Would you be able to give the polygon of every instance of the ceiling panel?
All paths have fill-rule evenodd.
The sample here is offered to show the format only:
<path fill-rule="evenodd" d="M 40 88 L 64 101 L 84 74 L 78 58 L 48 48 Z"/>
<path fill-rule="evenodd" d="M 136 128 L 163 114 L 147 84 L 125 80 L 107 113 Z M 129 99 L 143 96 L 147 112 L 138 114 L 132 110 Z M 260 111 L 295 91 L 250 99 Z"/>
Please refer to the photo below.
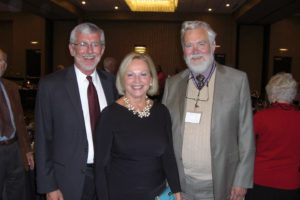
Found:
<path fill-rule="evenodd" d="M 177 13 L 181 15 L 190 14 L 192 15 L 205 13 L 218 14 L 224 14 L 233 15 L 238 23 L 255 24 L 261 23 L 264 24 L 272 23 L 288 16 L 300 13 L 300 0 L 178 0 L 178 7 L 175 14 Z M 0 0 L 0 12 L 16 12 L 21 11 L 30 12 L 52 19 L 79 19 L 92 17 L 96 14 L 110 13 L 110 15 L 122 15 L 125 13 L 131 13 L 124 0 L 85 0 L 87 5 L 82 5 L 80 0 Z M 144 13 L 148 16 L 152 16 L 156 19 L 160 17 L 154 13 Z M 115 11 L 113 6 L 118 6 L 119 10 Z M 230 3 L 231 7 L 225 7 L 226 3 Z M 207 8 L 212 8 L 213 12 L 208 12 Z M 69 4 L 68 7 L 64 5 Z"/>

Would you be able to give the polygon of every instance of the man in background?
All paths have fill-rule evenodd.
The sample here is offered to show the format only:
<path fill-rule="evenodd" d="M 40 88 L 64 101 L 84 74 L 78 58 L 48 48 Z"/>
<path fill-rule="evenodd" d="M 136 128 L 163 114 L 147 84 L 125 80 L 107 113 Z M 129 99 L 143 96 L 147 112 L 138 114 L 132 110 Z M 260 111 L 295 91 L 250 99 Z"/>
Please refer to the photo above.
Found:
<path fill-rule="evenodd" d="M 117 64 L 117 60 L 115 58 L 111 57 L 106 57 L 103 62 L 103 66 L 104 70 L 113 74 L 116 75 L 118 68 Z"/>
<path fill-rule="evenodd" d="M 229 67 L 216 63 L 214 59 L 215 41 L 216 34 L 207 23 L 200 21 L 187 21 L 182 24 L 181 35 L 181 41 L 184 53 L 184 59 L 189 68 L 167 80 L 162 101 L 168 108 L 170 112 L 172 120 L 172 125 L 174 149 L 176 157 L 184 200 L 197 200 L 201 199 L 212 200 L 242 200 L 246 194 L 247 188 L 251 188 L 253 184 L 253 174 L 255 150 L 254 141 L 252 113 L 250 95 L 247 77 L 245 73 Z"/>
<path fill-rule="evenodd" d="M 39 85 L 37 96 L 35 112 L 36 132 L 36 143 L 37 181 L 37 189 L 39 193 L 46 193 L 47 200 L 92 200 L 96 199 L 94 176 L 94 155 L 93 136 L 95 125 L 103 109 L 117 98 L 117 92 L 115 86 L 115 79 L 110 73 L 100 70 L 95 70 L 104 52 L 105 46 L 105 39 L 103 30 L 94 24 L 90 23 L 83 23 L 76 26 L 71 32 L 69 46 L 70 53 L 74 58 L 74 65 L 57 71 L 41 79 Z"/>
<path fill-rule="evenodd" d="M 33 152 L 31 148 L 29 136 L 26 129 L 22 107 L 17 84 L 7 80 L 2 77 L 7 68 L 7 54 L 0 48 L 0 196 L 2 200 L 3 189 L 5 193 L 4 196 L 9 200 L 21 200 L 25 198 L 25 169 L 34 169 L 34 165 Z"/>

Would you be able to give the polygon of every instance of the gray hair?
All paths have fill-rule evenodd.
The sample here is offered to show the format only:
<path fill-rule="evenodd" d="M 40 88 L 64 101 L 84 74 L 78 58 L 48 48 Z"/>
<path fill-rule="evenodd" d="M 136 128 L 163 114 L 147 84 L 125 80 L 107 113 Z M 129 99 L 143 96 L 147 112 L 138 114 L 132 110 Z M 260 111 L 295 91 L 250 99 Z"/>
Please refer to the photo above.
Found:
<path fill-rule="evenodd" d="M 116 78 L 116 86 L 119 93 L 119 94 L 124 95 L 125 93 L 125 88 L 124 83 L 125 73 L 127 69 L 133 60 L 136 59 L 142 60 L 146 62 L 150 72 L 152 79 L 152 85 L 147 92 L 148 95 L 153 95 L 157 94 L 159 86 L 158 81 L 157 74 L 154 63 L 153 62 L 150 56 L 146 54 L 143 54 L 132 52 L 125 56 L 125 57 L 121 63 Z"/>
<path fill-rule="evenodd" d="M 2 52 L 3 59 L 7 64 L 7 54 L 1 49 L 0 48 L 0 52 Z"/>
<path fill-rule="evenodd" d="M 281 72 L 271 77 L 266 87 L 266 89 L 270 103 L 273 103 L 273 99 L 271 98 L 275 97 L 278 101 L 284 101 L 289 102 L 291 103 L 295 97 L 297 92 L 297 84 L 295 80 L 290 73 Z"/>
<path fill-rule="evenodd" d="M 215 43 L 216 34 L 208 23 L 201 21 L 196 20 L 194 21 L 186 21 L 182 23 L 181 30 L 181 44 L 183 49 L 184 47 L 184 35 L 187 30 L 195 30 L 193 29 L 203 28 L 207 31 L 210 43 L 210 45 L 213 45 L 214 41 Z"/>
<path fill-rule="evenodd" d="M 103 46 L 105 45 L 105 38 L 104 31 L 101 29 L 96 25 L 95 24 L 86 22 L 87 23 L 82 23 L 73 28 L 70 35 L 70 44 L 73 44 L 76 39 L 76 33 L 90 34 L 91 33 L 99 33 L 100 35 L 100 41 Z"/>

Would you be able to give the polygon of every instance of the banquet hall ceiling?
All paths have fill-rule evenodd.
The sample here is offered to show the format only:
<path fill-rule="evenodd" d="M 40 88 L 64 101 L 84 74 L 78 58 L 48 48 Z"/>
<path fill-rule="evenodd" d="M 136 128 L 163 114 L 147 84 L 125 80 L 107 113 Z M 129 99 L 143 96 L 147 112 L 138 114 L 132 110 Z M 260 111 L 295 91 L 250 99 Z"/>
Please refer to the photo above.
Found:
<path fill-rule="evenodd" d="M 178 6 L 175 13 L 171 13 L 163 14 L 170 16 L 175 15 L 180 16 L 200 14 L 204 13 L 219 14 L 225 14 L 232 15 L 238 23 L 245 24 L 268 24 L 273 23 L 286 17 L 297 15 L 300 16 L 300 0 L 178 0 Z M 80 0 L 0 0 L 0 12 L 27 12 L 34 13 L 49 19 L 71 19 L 82 18 L 86 19 L 97 16 L 100 18 L 105 13 L 116 16 L 123 14 L 133 14 L 137 16 L 141 13 L 131 13 L 124 0 L 85 0 L 87 5 L 82 5 Z M 145 13 L 148 15 L 155 17 L 156 13 Z M 120 8 L 117 10 L 113 9 L 116 5 Z M 225 4 L 230 4 L 230 6 L 226 8 Z M 211 8 L 211 13 L 207 10 Z"/>

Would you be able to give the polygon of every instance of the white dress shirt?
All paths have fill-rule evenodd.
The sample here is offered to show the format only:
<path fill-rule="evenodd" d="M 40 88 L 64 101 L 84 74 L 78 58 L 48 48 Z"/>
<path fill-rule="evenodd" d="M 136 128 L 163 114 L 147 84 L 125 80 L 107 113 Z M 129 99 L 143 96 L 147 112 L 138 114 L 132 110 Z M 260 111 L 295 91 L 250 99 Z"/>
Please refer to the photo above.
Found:
<path fill-rule="evenodd" d="M 94 163 L 94 152 L 93 139 L 92 135 L 90 119 L 89 108 L 88 103 L 87 90 L 89 83 L 89 82 L 86 77 L 88 76 L 84 74 L 74 65 L 75 67 L 75 72 L 79 89 L 80 96 L 81 102 L 84 118 L 85 127 L 87 136 L 88 144 L 88 156 L 87 163 Z M 102 85 L 100 79 L 97 72 L 96 73 L 96 69 L 91 75 L 93 83 L 96 89 L 99 101 L 101 112 L 107 105 L 107 103 Z"/>

